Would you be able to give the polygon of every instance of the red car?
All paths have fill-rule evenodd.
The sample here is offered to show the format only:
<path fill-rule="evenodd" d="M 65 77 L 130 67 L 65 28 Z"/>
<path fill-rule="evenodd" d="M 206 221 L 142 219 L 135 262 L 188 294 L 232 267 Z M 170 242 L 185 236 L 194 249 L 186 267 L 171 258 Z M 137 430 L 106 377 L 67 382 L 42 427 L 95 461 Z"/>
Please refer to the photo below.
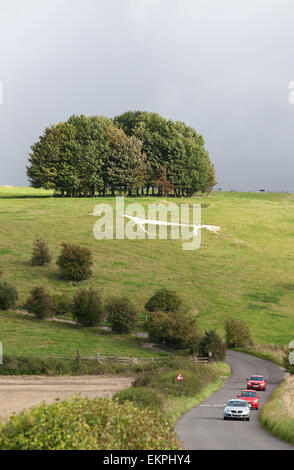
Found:
<path fill-rule="evenodd" d="M 263 376 L 258 375 L 254 375 L 247 379 L 247 389 L 256 390 L 260 390 L 265 391 L 266 389 L 266 381 Z"/>
<path fill-rule="evenodd" d="M 247 390 L 243 390 L 237 397 L 241 399 L 246 401 L 251 408 L 258 409 L 260 396 L 258 395 L 256 391 Z"/>

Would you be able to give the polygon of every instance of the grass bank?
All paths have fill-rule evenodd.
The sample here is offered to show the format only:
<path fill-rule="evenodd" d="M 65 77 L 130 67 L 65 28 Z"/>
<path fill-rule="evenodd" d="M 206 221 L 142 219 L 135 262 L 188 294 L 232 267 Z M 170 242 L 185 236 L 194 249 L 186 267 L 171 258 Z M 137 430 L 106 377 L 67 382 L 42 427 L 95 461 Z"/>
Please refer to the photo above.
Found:
<path fill-rule="evenodd" d="M 262 409 L 259 415 L 259 418 L 262 425 L 267 431 L 279 438 L 294 445 L 294 376 L 292 375 L 287 378 L 275 391 L 270 399 Z"/>

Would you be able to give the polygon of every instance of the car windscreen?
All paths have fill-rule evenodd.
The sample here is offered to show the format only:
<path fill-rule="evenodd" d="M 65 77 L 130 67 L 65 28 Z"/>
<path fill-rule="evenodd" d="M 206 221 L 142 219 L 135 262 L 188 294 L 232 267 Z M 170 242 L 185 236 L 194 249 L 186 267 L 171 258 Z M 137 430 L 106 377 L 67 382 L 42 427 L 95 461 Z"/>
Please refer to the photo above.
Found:
<path fill-rule="evenodd" d="M 248 391 L 249 392 L 242 392 L 241 397 L 252 398 L 256 398 L 256 392 L 252 392 Z"/>
<path fill-rule="evenodd" d="M 249 379 L 251 380 L 262 381 L 265 379 L 263 377 L 257 376 L 253 376 Z"/>
<path fill-rule="evenodd" d="M 241 401 L 232 400 L 228 402 L 227 405 L 231 407 L 247 407 L 247 403 L 242 401 Z"/>

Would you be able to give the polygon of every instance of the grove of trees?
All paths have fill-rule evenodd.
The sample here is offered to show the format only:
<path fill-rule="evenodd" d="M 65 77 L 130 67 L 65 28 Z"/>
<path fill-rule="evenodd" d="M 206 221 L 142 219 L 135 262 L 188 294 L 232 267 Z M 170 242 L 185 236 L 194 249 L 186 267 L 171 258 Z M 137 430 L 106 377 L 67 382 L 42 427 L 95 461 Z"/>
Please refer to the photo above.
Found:
<path fill-rule="evenodd" d="M 31 148 L 27 173 L 31 186 L 38 188 L 53 189 L 59 196 L 77 197 L 82 196 L 89 197 L 122 194 L 133 195 L 148 194 L 183 196 L 191 196 L 196 193 L 210 192 L 216 183 L 214 168 L 206 149 L 204 139 L 193 129 L 182 122 L 167 120 L 155 113 L 136 111 L 125 113 L 112 119 L 101 116 L 71 116 L 67 121 L 46 128 L 43 134 Z"/>

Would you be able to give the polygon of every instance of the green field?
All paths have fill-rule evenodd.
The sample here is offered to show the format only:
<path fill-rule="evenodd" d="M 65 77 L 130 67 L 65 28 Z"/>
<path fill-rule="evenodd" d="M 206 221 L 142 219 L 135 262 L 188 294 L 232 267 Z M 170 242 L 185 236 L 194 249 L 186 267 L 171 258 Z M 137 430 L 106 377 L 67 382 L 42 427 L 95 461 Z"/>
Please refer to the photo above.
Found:
<path fill-rule="evenodd" d="M 104 202 L 115 205 L 115 199 L 69 199 L 53 198 L 48 191 L 25 188 L 11 188 L 1 187 L 0 192 L 0 269 L 3 273 L 2 278 L 15 285 L 19 292 L 19 304 L 23 304 L 32 286 L 43 285 L 53 295 L 63 292 L 72 295 L 81 287 L 59 279 L 55 260 L 48 267 L 34 267 L 30 265 L 32 245 L 37 234 L 46 240 L 55 259 L 60 252 L 60 243 L 64 241 L 81 244 L 91 249 L 94 258 L 93 277 L 81 284 L 85 287 L 93 287 L 101 290 L 104 297 L 115 294 L 127 296 L 135 302 L 141 311 L 148 297 L 159 287 L 174 289 L 182 295 L 192 314 L 196 316 L 200 330 L 215 328 L 223 335 L 223 319 L 228 316 L 244 319 L 252 329 L 254 340 L 260 344 L 274 344 L 285 346 L 294 338 L 294 257 L 293 253 L 294 233 L 294 194 L 217 193 L 201 198 L 179 199 L 139 198 L 126 199 L 127 204 L 137 202 L 146 205 L 150 202 L 202 203 L 202 223 L 221 226 L 220 236 L 202 229 L 202 243 L 200 249 L 195 251 L 182 251 L 182 241 L 170 240 L 119 240 L 97 241 L 93 236 L 93 225 L 97 219 L 91 215 L 96 204 Z M 0 338 L 7 333 L 8 316 L 0 313 Z M 11 313 L 10 331 L 13 336 L 17 318 Z M 49 332 L 54 327 L 46 322 L 49 340 Z M 66 328 L 56 324 L 62 335 Z M 33 341 L 27 333 L 25 341 Z M 74 334 L 83 335 L 82 329 Z M 45 333 L 40 341 L 46 341 Z"/>
<path fill-rule="evenodd" d="M 143 340 L 134 336 L 128 335 L 114 335 L 98 328 L 83 328 L 78 326 L 47 321 L 36 320 L 22 315 L 11 312 L 0 312 L 0 338 L 3 344 L 5 354 L 13 355 L 17 355 L 21 354 L 29 356 L 33 356 L 38 355 L 43 356 L 56 354 L 76 356 L 78 348 L 85 355 L 94 355 L 98 352 L 103 355 L 115 356 L 117 353 L 119 356 L 142 357 L 156 357 L 165 355 L 168 353 L 158 353 L 141 347 Z"/>

